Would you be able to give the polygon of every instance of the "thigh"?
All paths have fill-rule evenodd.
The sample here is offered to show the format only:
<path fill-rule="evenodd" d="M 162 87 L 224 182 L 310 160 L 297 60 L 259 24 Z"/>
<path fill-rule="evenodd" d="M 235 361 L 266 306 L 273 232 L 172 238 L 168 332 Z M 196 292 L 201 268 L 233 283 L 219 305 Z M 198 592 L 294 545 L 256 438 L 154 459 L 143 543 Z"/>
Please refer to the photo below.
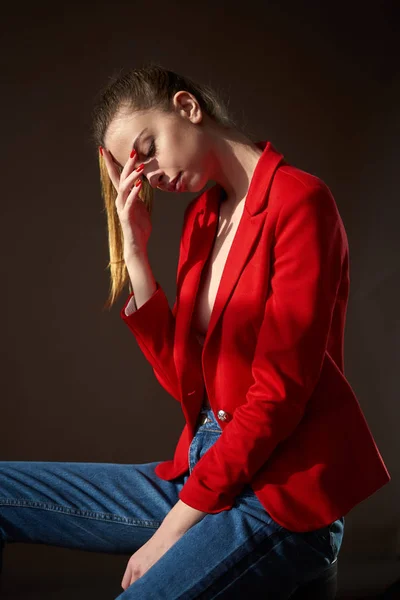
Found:
<path fill-rule="evenodd" d="M 141 577 L 115 600 L 178 600 L 203 599 L 234 600 L 243 598 L 281 600 L 288 598 L 301 583 L 319 575 L 331 564 L 340 547 L 343 525 L 341 520 L 315 531 L 303 533 L 291 531 L 276 523 L 259 501 L 249 484 L 236 499 L 232 509 L 214 514 L 208 514 L 188 531 Z M 219 437 L 221 430 L 211 410 L 207 410 L 208 421 L 199 427 L 189 449 L 189 472 Z M 183 482 L 188 478 L 186 473 Z"/>
<path fill-rule="evenodd" d="M 141 577 L 115 600 L 173 600 L 210 599 L 227 600 L 241 600 L 246 597 L 256 600 L 281 600 L 289 598 L 303 580 L 317 576 L 328 567 L 332 559 L 329 543 L 323 535 L 314 537 L 291 531 L 277 524 L 254 496 L 239 496 L 232 509 L 207 515 L 190 529 Z"/>
<path fill-rule="evenodd" d="M 79 549 L 115 553 L 133 553 L 151 537 L 166 515 L 176 503 L 183 484 L 183 477 L 171 482 L 160 479 L 153 471 L 158 462 L 136 464 L 25 461 L 0 461 L 0 534 L 2 543 L 13 542 L 26 542 L 41 543 Z"/>

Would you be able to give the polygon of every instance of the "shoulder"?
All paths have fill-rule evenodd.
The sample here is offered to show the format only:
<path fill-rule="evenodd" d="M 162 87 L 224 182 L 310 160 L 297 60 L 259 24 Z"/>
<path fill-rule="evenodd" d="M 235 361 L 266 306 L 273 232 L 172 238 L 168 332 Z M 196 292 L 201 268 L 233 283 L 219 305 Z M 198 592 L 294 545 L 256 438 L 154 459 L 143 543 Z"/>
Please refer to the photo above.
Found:
<path fill-rule="evenodd" d="M 315 248 L 322 248 L 323 244 L 329 249 L 332 244 L 338 249 L 338 253 L 343 257 L 348 250 L 348 242 L 344 224 L 332 193 L 328 186 L 320 177 L 286 164 L 278 169 L 274 183 L 271 187 L 268 210 L 275 233 L 276 240 L 282 239 L 289 240 L 294 244 L 295 239 L 298 239 L 304 249 L 306 245 L 315 243 Z"/>
<path fill-rule="evenodd" d="M 296 190 L 300 190 L 315 187 L 320 185 L 324 186 L 326 185 L 322 179 L 311 173 L 305 171 L 288 163 L 285 161 L 277 170 L 275 178 L 277 184 Z"/>
<path fill-rule="evenodd" d="M 284 163 L 276 172 L 273 183 L 271 187 L 268 205 L 269 212 L 277 215 L 283 211 L 285 213 L 295 211 L 302 208 L 308 208 L 311 212 L 326 213 L 339 217 L 338 208 L 332 193 L 328 186 L 320 177 L 286 163 Z"/>

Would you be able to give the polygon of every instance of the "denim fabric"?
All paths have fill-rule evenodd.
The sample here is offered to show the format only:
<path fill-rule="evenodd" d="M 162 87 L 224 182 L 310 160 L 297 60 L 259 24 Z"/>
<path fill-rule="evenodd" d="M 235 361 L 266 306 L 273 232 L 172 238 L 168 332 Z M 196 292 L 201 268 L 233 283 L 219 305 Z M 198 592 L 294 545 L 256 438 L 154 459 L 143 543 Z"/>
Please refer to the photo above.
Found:
<path fill-rule="evenodd" d="M 222 431 L 211 409 L 203 408 L 208 421 L 198 427 L 189 449 L 189 471 L 173 481 L 165 481 L 155 475 L 154 469 L 158 462 L 135 464 L 27 461 L 0 461 L 0 545 L 17 542 L 46 544 L 90 551 L 131 555 L 152 537 L 166 515 L 177 502 L 179 493 L 196 463 L 218 438 Z M 338 555 L 343 539 L 344 517 L 321 529 L 304 533 L 293 532 L 276 523 L 257 499 L 250 486 L 245 486 L 231 510 L 207 515 L 189 530 L 140 578 L 114 600 L 142 600 L 237 599 L 247 597 L 254 599 L 287 599 L 300 584 L 321 574 Z"/>

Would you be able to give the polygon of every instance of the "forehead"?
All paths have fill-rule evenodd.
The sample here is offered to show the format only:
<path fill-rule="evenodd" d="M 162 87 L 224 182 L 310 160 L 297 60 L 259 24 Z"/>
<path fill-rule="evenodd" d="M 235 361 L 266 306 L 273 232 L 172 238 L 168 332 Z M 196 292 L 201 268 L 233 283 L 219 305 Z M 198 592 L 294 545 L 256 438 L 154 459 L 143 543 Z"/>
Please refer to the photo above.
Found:
<path fill-rule="evenodd" d="M 107 148 L 111 150 L 115 146 L 120 146 L 127 142 L 132 143 L 133 139 L 145 128 L 149 126 L 151 119 L 147 113 L 142 113 L 136 112 L 134 113 L 117 115 L 110 124 L 107 130 L 104 141 Z"/>
<path fill-rule="evenodd" d="M 171 118 L 170 114 L 156 109 L 141 111 L 130 111 L 126 110 L 120 111 L 110 124 L 105 135 L 105 146 L 117 163 L 124 164 L 128 157 L 139 134 L 142 134 L 135 144 L 139 148 L 141 143 L 151 133 L 155 134 L 160 128 L 165 120 Z"/>
<path fill-rule="evenodd" d="M 128 114 L 118 114 L 110 124 L 105 135 L 104 144 L 107 149 L 111 154 L 114 161 L 120 166 L 124 164 L 128 157 L 135 141 L 143 130 L 143 134 L 136 145 L 140 144 L 140 140 L 143 139 L 148 130 L 149 124 L 151 120 L 147 114 L 136 112 Z"/>
<path fill-rule="evenodd" d="M 157 109 L 152 109 L 132 112 L 125 109 L 124 111 L 120 111 L 117 115 L 111 122 L 106 132 L 104 141 L 106 146 L 114 144 L 128 137 L 134 139 L 144 128 L 155 129 L 172 121 L 175 116 L 172 112 L 168 112 Z"/>

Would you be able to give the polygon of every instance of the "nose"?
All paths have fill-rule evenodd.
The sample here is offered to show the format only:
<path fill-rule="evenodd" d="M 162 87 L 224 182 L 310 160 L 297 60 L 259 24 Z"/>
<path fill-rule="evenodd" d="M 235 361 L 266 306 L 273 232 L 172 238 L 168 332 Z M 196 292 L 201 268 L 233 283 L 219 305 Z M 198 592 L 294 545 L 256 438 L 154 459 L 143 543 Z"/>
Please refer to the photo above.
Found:
<path fill-rule="evenodd" d="M 152 173 L 148 173 L 145 175 L 149 183 L 152 188 L 163 187 L 162 179 L 162 175 L 161 173 L 157 173 L 151 174 Z"/>

